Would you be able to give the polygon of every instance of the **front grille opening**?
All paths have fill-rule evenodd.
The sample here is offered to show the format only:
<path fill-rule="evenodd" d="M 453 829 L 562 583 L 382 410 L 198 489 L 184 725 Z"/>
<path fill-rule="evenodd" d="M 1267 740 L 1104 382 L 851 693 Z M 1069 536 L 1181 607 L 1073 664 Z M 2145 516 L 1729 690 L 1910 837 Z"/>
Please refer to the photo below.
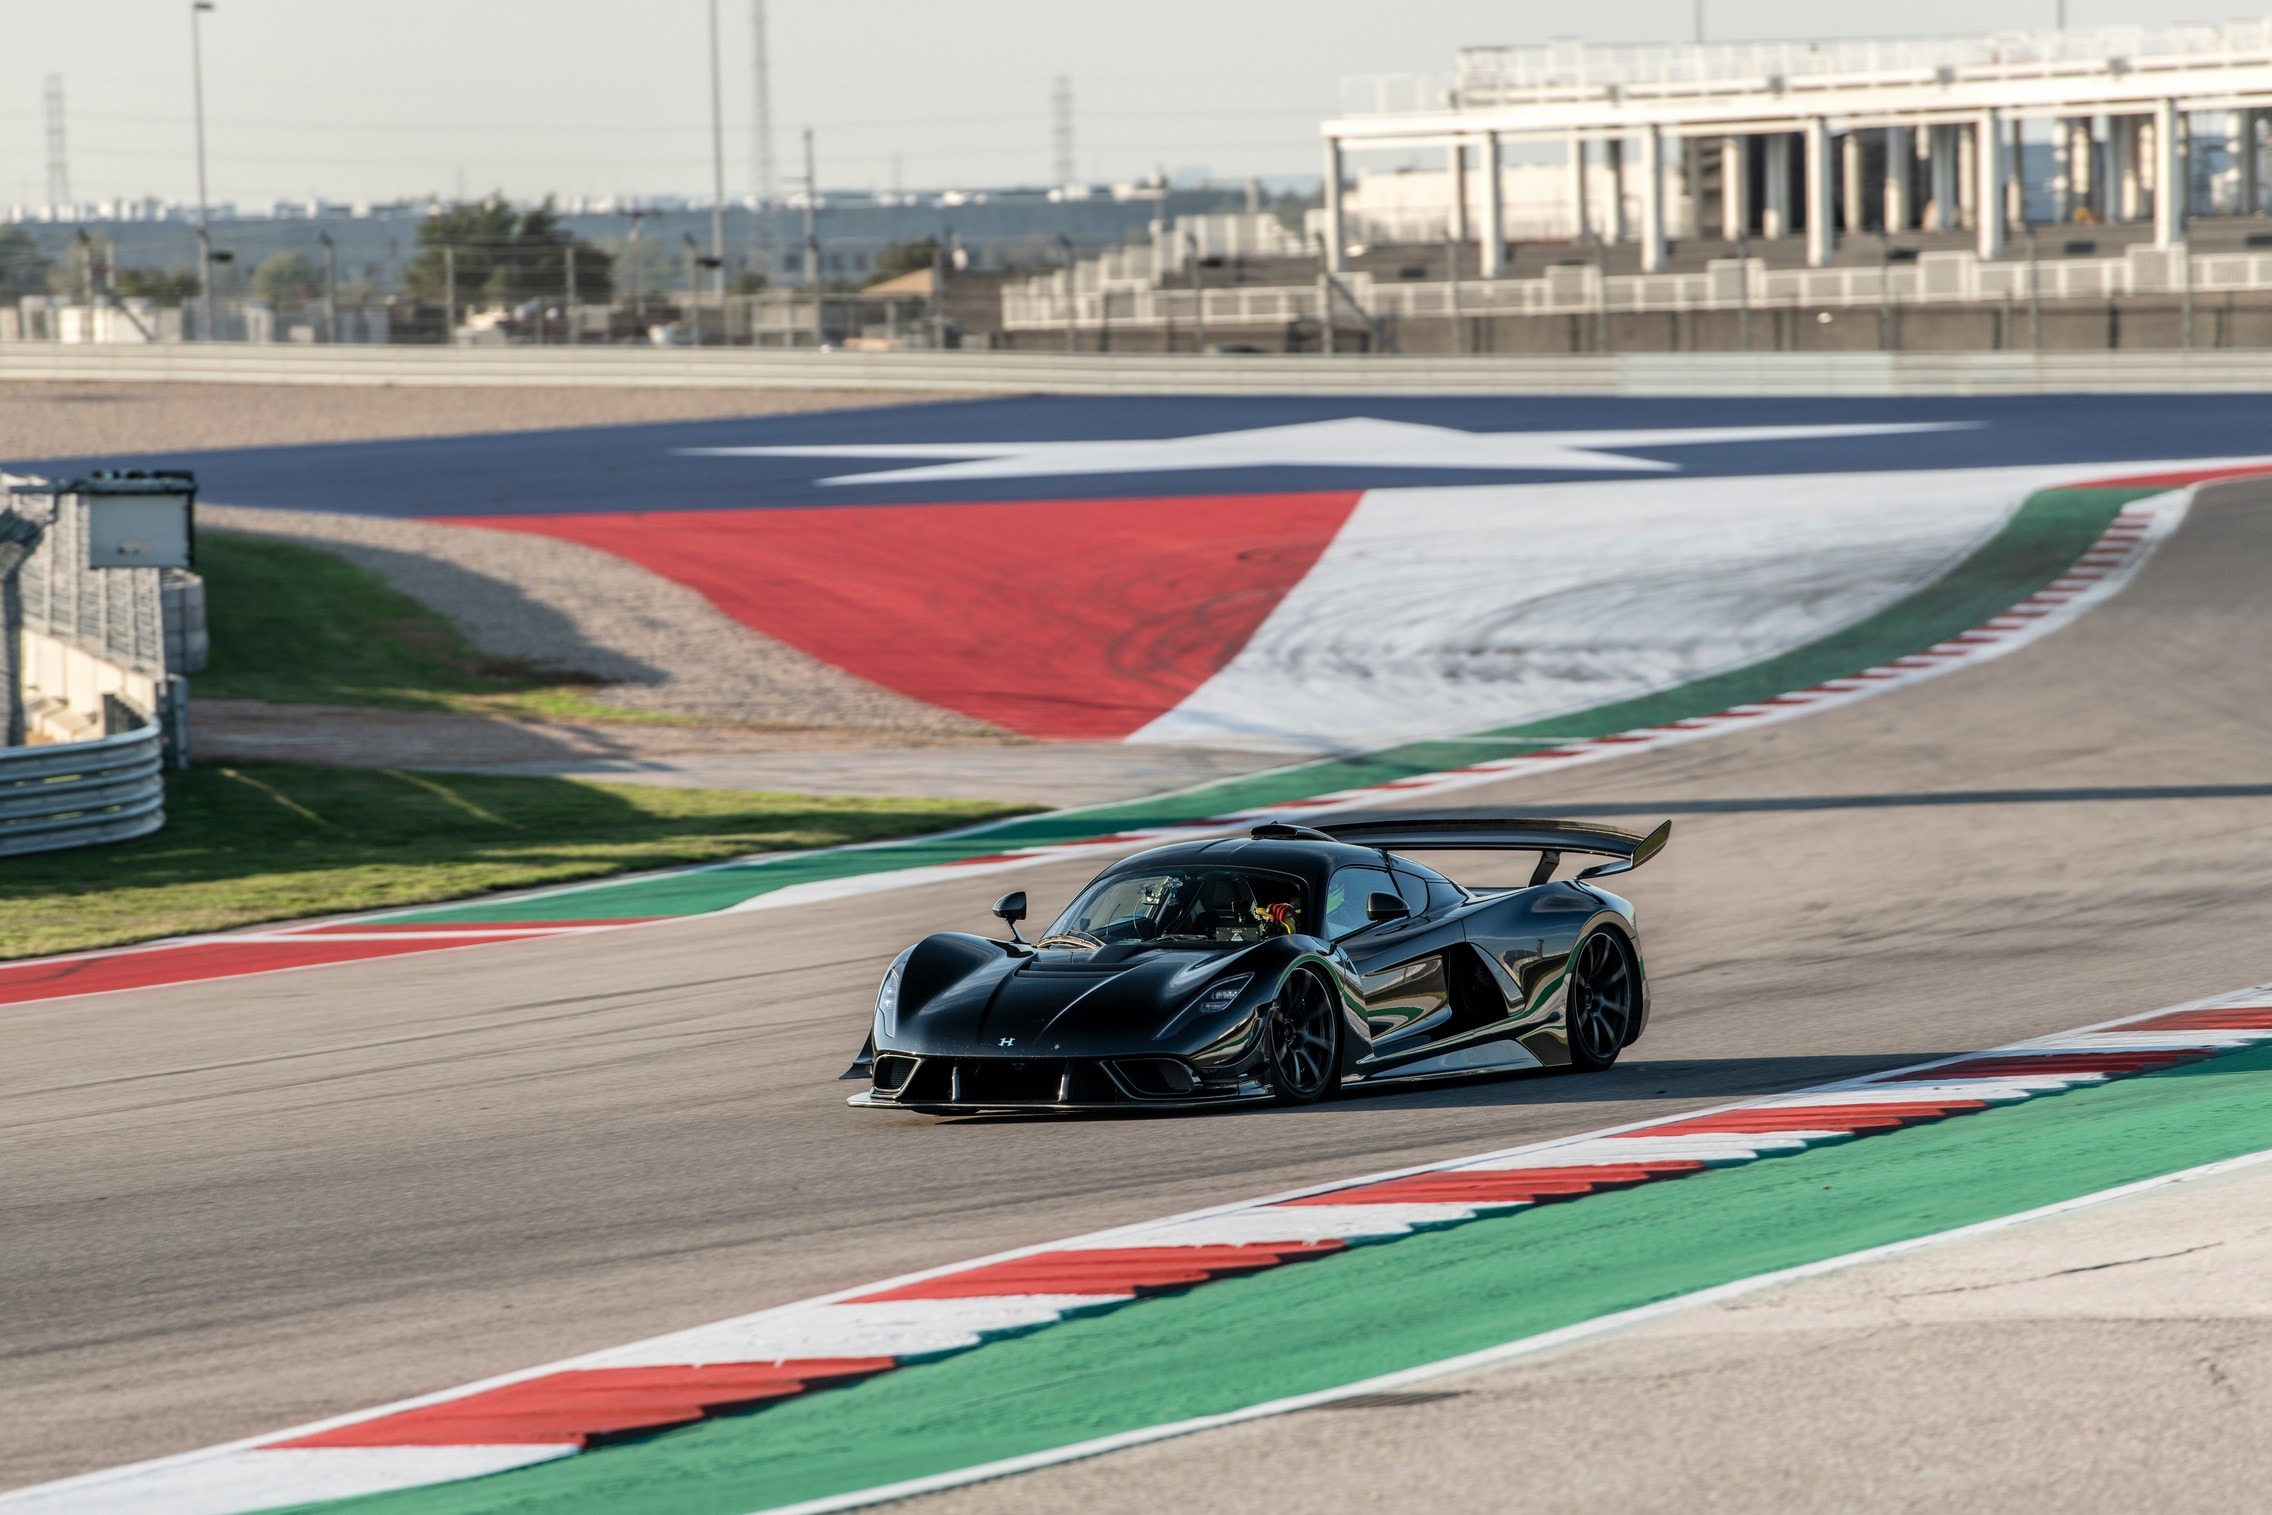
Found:
<path fill-rule="evenodd" d="M 946 1103 L 952 1096 L 953 1071 L 951 1062 L 943 1059 L 917 1059 L 915 1069 L 905 1082 L 898 1096 L 903 1104 Z"/>
<path fill-rule="evenodd" d="M 1117 1059 L 1113 1066 L 1130 1088 L 1145 1098 L 1174 1098 L 1189 1095 L 1199 1088 L 1199 1078 L 1187 1064 L 1172 1058 Z"/>
<path fill-rule="evenodd" d="M 968 1104 L 1057 1104 L 1065 1072 L 1064 1060 L 1019 1060 L 984 1058 L 959 1060 L 956 1065 L 959 1080 L 954 1102 Z"/>
<path fill-rule="evenodd" d="M 908 1056 L 885 1054 L 876 1057 L 872 1073 L 874 1089 L 887 1093 L 897 1091 L 905 1084 L 917 1065 L 917 1059 Z"/>

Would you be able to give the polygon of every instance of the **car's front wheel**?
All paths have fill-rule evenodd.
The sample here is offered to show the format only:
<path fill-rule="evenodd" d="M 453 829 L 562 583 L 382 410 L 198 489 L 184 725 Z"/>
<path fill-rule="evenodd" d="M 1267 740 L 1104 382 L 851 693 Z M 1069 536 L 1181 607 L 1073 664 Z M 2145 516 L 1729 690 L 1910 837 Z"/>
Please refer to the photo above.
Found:
<path fill-rule="evenodd" d="M 1316 974 L 1302 969 L 1289 976 L 1267 1020 L 1267 1054 L 1274 1096 L 1282 1104 L 1312 1104 L 1332 1093 L 1340 1083 L 1340 1042 L 1341 1018 L 1335 996 Z"/>
<path fill-rule="evenodd" d="M 1572 1067 L 1583 1072 L 1610 1068 L 1629 1039 L 1640 1007 L 1639 971 L 1630 948 L 1616 931 L 1603 929 L 1586 938 L 1573 954 L 1566 999 L 1566 1023 Z"/>

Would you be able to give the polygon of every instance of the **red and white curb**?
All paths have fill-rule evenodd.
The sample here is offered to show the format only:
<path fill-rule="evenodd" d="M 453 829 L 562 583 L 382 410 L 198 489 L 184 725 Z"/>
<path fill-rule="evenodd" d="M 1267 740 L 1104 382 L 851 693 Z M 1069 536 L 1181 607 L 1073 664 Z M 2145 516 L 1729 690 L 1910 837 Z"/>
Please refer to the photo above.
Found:
<path fill-rule="evenodd" d="M 2196 490 L 2188 484 L 2125 506 L 2101 536 L 2060 578 L 2004 613 L 1932 647 L 1822 684 L 1700 717 L 1532 750 L 1457 768 L 1182 823 L 917 867 L 795 885 L 752 897 L 719 913 L 755 912 L 833 901 L 1228 832 L 1261 823 L 1449 794 L 1480 785 L 1671 747 L 1776 723 L 1889 693 L 2006 655 L 2058 630 L 2120 592 L 2183 519 Z M 527 923 L 410 923 L 379 915 L 318 925 L 180 939 L 0 965 L 0 1006 L 353 962 L 417 952 L 663 924 L 701 916 Z M 567 897 L 621 885 L 619 878 L 532 892 L 522 898 Z M 854 852 L 899 844 L 878 843 L 833 850 Z M 745 866 L 743 858 L 707 868 Z M 2108 487 L 2083 481 L 2074 488 Z"/>
<path fill-rule="evenodd" d="M 933 1269 L 246 1441 L 0 1495 L 5 1515 L 229 1515 L 483 1476 L 749 1409 L 1045 1327 L 1065 1317 L 1467 1221 L 1865 1137 L 2216 1056 L 2272 1037 L 2272 984 L 2089 1027 L 1761 1099 L 1308 1188 Z"/>
<path fill-rule="evenodd" d="M 425 953 L 440 950 L 590 934 L 645 922 L 626 920 L 570 921 L 528 923 L 399 923 L 373 918 L 196 937 L 163 939 L 127 947 L 0 963 L 0 1006 L 40 1003 L 137 988 L 170 986 Z"/>

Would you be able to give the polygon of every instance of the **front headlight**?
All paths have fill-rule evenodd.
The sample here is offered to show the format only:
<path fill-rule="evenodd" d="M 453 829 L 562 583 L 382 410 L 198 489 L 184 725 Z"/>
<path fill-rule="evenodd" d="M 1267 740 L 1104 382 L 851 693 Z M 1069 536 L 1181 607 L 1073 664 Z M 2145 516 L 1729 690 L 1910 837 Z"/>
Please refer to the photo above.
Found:
<path fill-rule="evenodd" d="M 1209 1015 L 1229 1009 L 1252 981 L 1253 974 L 1243 974 L 1223 981 L 1210 988 L 1192 1005 L 1192 1012 L 1197 1015 Z"/>
<path fill-rule="evenodd" d="M 880 1034 L 887 1037 L 896 1036 L 900 993 L 905 961 L 903 957 L 889 968 L 879 988 L 875 1008 L 876 1024 Z"/>

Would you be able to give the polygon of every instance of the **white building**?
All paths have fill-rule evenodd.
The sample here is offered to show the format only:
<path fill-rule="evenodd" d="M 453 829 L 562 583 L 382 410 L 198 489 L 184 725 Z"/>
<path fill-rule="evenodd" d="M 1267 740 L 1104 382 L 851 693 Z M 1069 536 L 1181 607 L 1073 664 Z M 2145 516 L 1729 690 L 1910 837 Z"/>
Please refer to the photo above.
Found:
<path fill-rule="evenodd" d="M 1567 41 L 1539 47 L 1465 49 L 1448 79 L 1397 76 L 1344 82 L 1343 115 L 1324 123 L 1327 248 L 1336 266 L 1358 233 L 1353 218 L 1418 229 L 1428 223 L 1410 204 L 1360 179 L 1358 205 L 1345 192 L 1345 154 L 1371 148 L 1433 146 L 1448 153 L 1433 225 L 1436 234 L 1477 239 L 1486 278 L 1502 270 L 1505 242 L 1537 224 L 1638 242 L 1644 271 L 1663 267 L 1666 241 L 1692 220 L 1700 233 L 1804 236 L 1809 265 L 1828 264 L 1839 231 L 1971 228 L 1981 259 L 2002 257 L 2007 227 L 2018 218 L 2015 148 L 2023 133 L 2049 139 L 2058 158 L 2057 219 L 2107 223 L 2151 220 L 2157 247 L 2181 245 L 2189 213 L 2187 153 L 2213 140 L 2231 163 L 2220 190 L 2229 210 L 2253 215 L 2261 208 L 2262 116 L 2272 105 L 2272 21 L 1874 41 L 1595 47 Z M 1546 196 L 1529 173 L 1502 163 L 1506 142 L 1551 143 L 1563 149 L 1563 193 Z"/>
<path fill-rule="evenodd" d="M 1342 238 L 1347 244 L 1473 241 L 1491 212 L 1484 177 L 1469 164 L 1459 171 L 1456 191 L 1462 203 L 1454 205 L 1453 169 L 1402 169 L 1378 173 L 1360 167 L 1341 195 Z M 1607 241 L 1625 241 L 1640 215 L 1640 189 L 1636 175 L 1618 173 L 1610 163 L 1597 159 L 1588 165 L 1585 192 L 1575 193 L 1574 176 L 1564 164 L 1502 163 L 1499 174 L 1499 217 L 1502 236 L 1509 241 L 1545 241 L 1596 235 Z M 1684 176 L 1672 175 L 1664 189 L 1668 237 L 1696 236 L 1692 201 Z M 1326 213 L 1311 211 L 1307 227 L 1318 235 L 1325 235 Z"/>

